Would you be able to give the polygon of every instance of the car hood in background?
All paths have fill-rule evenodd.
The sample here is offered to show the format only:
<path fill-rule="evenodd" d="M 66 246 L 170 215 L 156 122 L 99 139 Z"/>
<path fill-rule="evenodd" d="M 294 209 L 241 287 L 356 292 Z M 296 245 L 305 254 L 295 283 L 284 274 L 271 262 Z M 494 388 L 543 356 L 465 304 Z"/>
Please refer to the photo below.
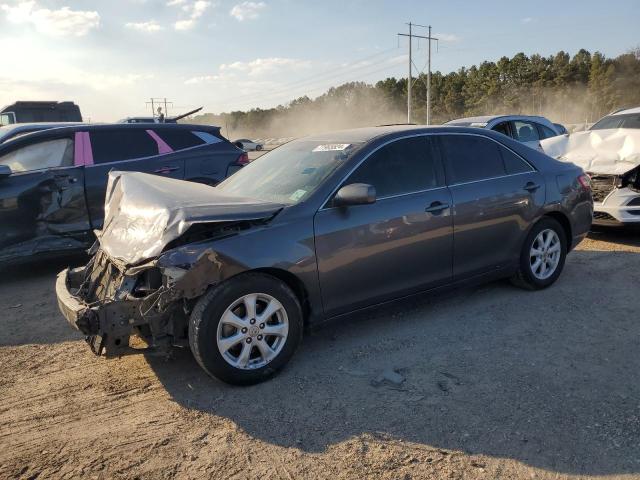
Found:
<path fill-rule="evenodd" d="M 540 142 L 543 149 L 546 154 L 562 161 L 571 162 L 583 168 L 585 172 L 600 174 L 621 175 L 640 165 L 640 129 L 603 129 L 576 133 L 545 139 Z"/>
<path fill-rule="evenodd" d="M 105 216 L 103 229 L 96 232 L 102 249 L 112 258 L 130 265 L 158 256 L 169 242 L 181 236 L 193 224 L 267 219 L 275 215 L 284 206 L 254 199 L 227 195 L 207 185 L 162 177 L 144 173 L 111 171 L 109 175 L 105 205 Z"/>

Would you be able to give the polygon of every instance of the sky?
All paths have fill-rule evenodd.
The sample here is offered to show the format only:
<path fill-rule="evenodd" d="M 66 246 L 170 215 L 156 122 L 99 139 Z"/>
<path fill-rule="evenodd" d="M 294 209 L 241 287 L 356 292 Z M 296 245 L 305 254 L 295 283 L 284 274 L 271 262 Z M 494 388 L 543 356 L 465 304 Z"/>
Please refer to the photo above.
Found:
<path fill-rule="evenodd" d="M 433 26 L 432 35 L 440 40 L 433 44 L 432 69 L 445 72 L 518 53 L 550 55 L 562 49 L 572 54 L 582 48 L 614 57 L 640 45 L 640 0 L 525 1 L 417 0 L 254 0 L 0 0 L 0 49 L 5 65 L 0 71 L 0 106 L 19 100 L 71 100 L 80 105 L 84 118 L 94 122 L 115 120 L 128 116 L 150 114 L 149 97 L 168 98 L 170 115 L 201 106 L 213 113 L 275 106 L 304 95 L 316 98 L 330 87 L 350 81 L 374 82 L 389 76 L 407 76 L 407 39 L 396 34 L 408 32 L 407 22 Z M 424 40 L 414 40 L 414 75 L 425 69 L 427 50 Z M 414 27 L 414 33 L 427 36 L 426 28 Z"/>

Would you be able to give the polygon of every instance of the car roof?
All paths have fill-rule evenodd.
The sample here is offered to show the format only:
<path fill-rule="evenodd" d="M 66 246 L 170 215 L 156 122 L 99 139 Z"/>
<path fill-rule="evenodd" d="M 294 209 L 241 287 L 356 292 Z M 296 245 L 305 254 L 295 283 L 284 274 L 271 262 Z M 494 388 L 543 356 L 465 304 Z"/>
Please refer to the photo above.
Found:
<path fill-rule="evenodd" d="M 44 129 L 60 127 L 66 126 L 70 126 L 83 125 L 83 122 L 31 122 L 29 123 L 18 123 L 6 125 L 0 127 L 0 136 L 5 132 L 9 132 L 27 130 L 31 130 L 35 128 L 39 128 Z"/>
<path fill-rule="evenodd" d="M 640 107 L 634 107 L 632 108 L 628 108 L 616 111 L 611 114 L 611 116 L 618 115 L 633 114 L 640 113 Z"/>
<path fill-rule="evenodd" d="M 470 133 L 475 135 L 480 134 L 491 136 L 495 132 L 468 127 L 461 127 L 449 125 L 439 125 L 435 126 L 421 125 L 400 124 L 398 125 L 390 125 L 358 128 L 329 132 L 320 134 L 312 135 L 298 139 L 304 141 L 346 143 L 365 143 L 377 139 L 396 136 L 403 133 Z M 501 133 L 496 135 L 504 136 Z"/>
<path fill-rule="evenodd" d="M 122 123 L 114 123 L 112 124 L 77 124 L 40 130 L 23 135 L 18 138 L 9 140 L 1 145 L 2 147 L 10 143 L 31 139 L 36 139 L 41 137 L 45 138 L 52 134 L 63 136 L 74 132 L 78 130 L 87 131 L 112 130 L 115 129 L 158 129 L 189 130 L 214 131 L 219 134 L 220 127 L 210 125 L 166 123 L 159 124 L 137 123 L 132 124 Z"/>
<path fill-rule="evenodd" d="M 111 124 L 76 124 L 58 127 L 53 127 L 45 130 L 32 133 L 28 135 L 44 135 L 54 129 L 58 133 L 72 132 L 79 129 L 91 131 L 122 129 L 138 129 L 163 128 L 179 130 L 191 130 L 195 129 L 202 130 L 215 130 L 219 131 L 220 127 L 211 125 L 195 124 L 159 123 L 155 124 L 143 123 L 136 123 L 132 124 L 124 123 L 113 123 Z"/>
<path fill-rule="evenodd" d="M 527 119 L 548 122 L 549 120 L 542 116 L 524 115 L 510 115 L 491 115 L 468 117 L 453 119 L 446 123 L 461 122 L 474 123 L 481 124 L 485 124 L 497 119 Z"/>

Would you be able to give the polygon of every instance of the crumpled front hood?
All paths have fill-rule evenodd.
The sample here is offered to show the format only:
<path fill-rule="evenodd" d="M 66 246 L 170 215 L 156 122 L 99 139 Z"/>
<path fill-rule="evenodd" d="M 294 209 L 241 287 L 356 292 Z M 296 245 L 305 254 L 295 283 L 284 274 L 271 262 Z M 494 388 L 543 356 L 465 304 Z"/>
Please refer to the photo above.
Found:
<path fill-rule="evenodd" d="M 136 264 L 144 260 L 158 256 L 168 243 L 184 234 L 191 225 L 199 223 L 238 221 L 269 219 L 284 206 L 254 199 L 227 195 L 210 186 L 143 173 L 111 171 L 109 175 L 105 205 L 105 216 L 103 230 L 96 232 L 102 249 L 112 258 L 117 259 L 128 265 Z"/>
<path fill-rule="evenodd" d="M 640 165 L 640 129 L 604 129 L 576 133 L 545 139 L 540 142 L 543 149 L 546 154 L 559 160 L 573 163 L 581 167 L 585 172 L 612 175 L 622 175 Z"/>

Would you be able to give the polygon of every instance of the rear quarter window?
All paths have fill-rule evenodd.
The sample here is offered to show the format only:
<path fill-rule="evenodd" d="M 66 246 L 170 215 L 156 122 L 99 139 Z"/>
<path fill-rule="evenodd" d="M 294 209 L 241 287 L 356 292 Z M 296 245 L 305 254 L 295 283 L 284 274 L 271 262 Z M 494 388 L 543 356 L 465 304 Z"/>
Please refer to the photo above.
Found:
<path fill-rule="evenodd" d="M 153 129 L 173 150 L 181 150 L 201 145 L 208 143 L 201 137 L 188 130 L 168 129 Z"/>

